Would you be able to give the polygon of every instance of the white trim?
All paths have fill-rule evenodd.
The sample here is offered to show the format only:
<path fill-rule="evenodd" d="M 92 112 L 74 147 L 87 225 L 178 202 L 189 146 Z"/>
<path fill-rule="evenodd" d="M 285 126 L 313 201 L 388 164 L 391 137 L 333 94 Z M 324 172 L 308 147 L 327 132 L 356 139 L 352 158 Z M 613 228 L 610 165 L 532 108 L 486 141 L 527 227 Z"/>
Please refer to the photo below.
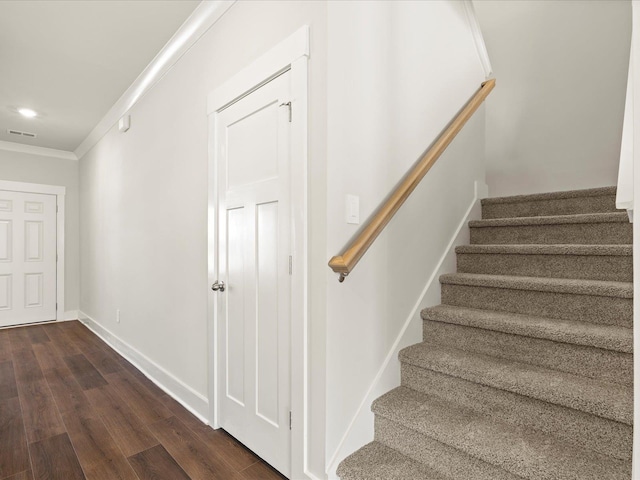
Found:
<path fill-rule="evenodd" d="M 336 471 L 339 464 L 346 457 L 365 444 L 373 440 L 374 417 L 370 408 L 373 401 L 385 393 L 400 385 L 400 363 L 398 359 L 398 355 L 401 349 L 422 341 L 422 320 L 419 313 L 426 306 L 436 304 L 440 302 L 440 285 L 438 279 L 440 275 L 454 271 L 456 267 L 455 247 L 469 242 L 469 231 L 466 227 L 470 220 L 479 219 L 481 215 L 480 199 L 485 197 L 488 189 L 484 183 L 475 181 L 474 197 L 449 242 L 411 311 L 379 370 L 358 407 L 347 429 L 327 465 L 326 471 L 329 479 L 337 479 Z"/>
<path fill-rule="evenodd" d="M 182 405 L 204 423 L 207 424 L 208 399 L 196 391 L 139 351 L 118 337 L 84 312 L 78 311 L 79 320 L 113 349 L 131 363 L 156 385 Z"/>
<path fill-rule="evenodd" d="M 235 75 L 208 95 L 207 104 L 207 115 L 220 111 L 225 107 L 250 93 L 254 90 L 289 68 L 294 61 L 302 57 L 309 57 L 309 26 L 304 26 Z"/>
<path fill-rule="evenodd" d="M 466 16 L 471 29 L 479 59 L 485 73 L 485 79 L 489 79 L 493 73 L 489 56 L 481 29 L 472 0 L 466 0 L 462 3 L 464 4 Z"/>
<path fill-rule="evenodd" d="M 64 312 L 62 321 L 70 321 L 79 320 L 79 311 L 77 310 L 70 310 L 65 312 Z"/>
<path fill-rule="evenodd" d="M 207 225 L 208 229 L 207 248 L 208 284 L 210 285 L 217 280 L 217 209 L 218 205 L 217 196 L 217 180 L 215 165 L 212 165 L 217 151 L 215 141 L 215 118 L 208 115 L 208 194 Z M 217 362 L 215 348 L 218 344 L 216 299 L 213 295 L 207 294 L 207 374 L 209 405 L 208 419 L 211 426 L 215 429 L 220 428 L 217 416 L 218 407 L 217 388 Z"/>
<path fill-rule="evenodd" d="M 152 88 L 222 15 L 234 4 L 236 0 L 214 0 L 212 1 L 202 1 L 166 44 L 143 71 L 105 115 L 76 149 L 75 154 L 78 159 L 83 157 L 119 120 L 124 115 Z"/>
<path fill-rule="evenodd" d="M 65 310 L 65 199 L 66 187 L 40 184 L 8 181 L 0 180 L 0 190 L 29 193 L 55 195 L 57 208 L 56 221 L 57 236 L 56 241 L 57 254 L 56 275 L 57 306 L 56 315 L 56 320 L 60 321 L 64 320 Z"/>
<path fill-rule="evenodd" d="M 633 222 L 634 192 L 634 105 L 634 94 L 635 90 L 634 81 L 634 59 L 633 31 L 632 34 L 632 42 L 630 50 L 630 54 L 624 114 L 619 167 L 616 197 L 616 209 L 626 209 L 631 222 Z"/>
<path fill-rule="evenodd" d="M 634 381 L 633 385 L 634 393 L 634 424 L 639 426 L 640 418 L 640 355 L 636 354 L 640 351 L 640 242 L 640 222 L 634 222 L 633 227 L 633 283 L 634 287 L 633 310 L 634 321 L 633 328 L 634 343 L 633 348 L 636 353 L 633 358 L 634 364 Z M 640 480 L 640 428 L 633 428 L 632 470 L 632 480 Z M 635 122 L 635 118 L 640 114 L 640 95 L 634 93 L 636 89 L 634 84 L 633 107 L 633 121 L 632 145 L 640 145 L 640 122 Z M 640 1 L 632 0 L 632 30 L 637 31 L 640 27 Z M 633 66 L 640 66 L 640 35 L 632 35 Z M 634 165 L 633 172 L 634 181 L 633 189 L 640 188 L 640 169 Z M 640 152 L 634 148 L 633 164 L 640 160 Z M 639 197 L 633 194 L 633 208 L 639 202 Z M 634 75 L 634 82 L 640 79 L 638 75 Z"/>
<path fill-rule="evenodd" d="M 323 476 L 323 478 L 317 476 L 313 473 L 306 470 L 305 470 L 304 474 L 306 475 L 308 480 L 326 480 Z"/>
<path fill-rule="evenodd" d="M 65 195 L 66 187 L 62 186 L 49 185 L 32 183 L 17 182 L 0 180 L 0 190 L 5 190 L 17 192 L 32 193 L 56 195 Z"/>
<path fill-rule="evenodd" d="M 56 194 L 57 216 L 57 263 L 56 267 L 57 277 L 57 305 L 56 320 L 64 320 L 65 304 L 65 274 L 66 270 L 65 251 L 65 201 L 65 193 Z"/>
<path fill-rule="evenodd" d="M 74 152 L 55 149 L 31 145 L 22 144 L 14 142 L 4 141 L 0 141 L 0 150 L 29 154 L 76 161 L 79 159 Z"/>
<path fill-rule="evenodd" d="M 217 275 L 216 254 L 216 227 L 217 193 L 215 189 L 215 114 L 251 92 L 284 71 L 291 70 L 292 100 L 291 148 L 292 220 L 293 235 L 292 247 L 293 257 L 291 335 L 291 406 L 292 416 L 291 453 L 291 478 L 315 478 L 308 470 L 308 417 L 309 413 L 308 376 L 308 181 L 307 173 L 308 157 L 308 85 L 309 28 L 305 25 L 208 95 L 207 102 L 207 112 L 209 119 L 209 181 L 208 218 L 209 252 L 208 261 L 209 283 L 214 283 Z M 216 342 L 217 321 L 214 295 L 208 295 L 208 339 L 209 391 L 210 404 L 209 416 L 211 425 L 218 428 L 217 413 L 217 361 L 214 349 Z"/>
<path fill-rule="evenodd" d="M 314 478 L 308 468 L 309 449 L 308 444 L 310 433 L 308 423 L 309 389 L 308 328 L 309 308 L 308 293 L 309 258 L 308 251 L 308 220 L 309 216 L 308 195 L 308 59 L 308 48 L 309 28 L 304 26 L 304 37 L 307 47 L 305 52 L 291 63 L 292 107 L 293 120 L 291 133 L 292 223 L 293 231 L 297 233 L 292 239 L 293 270 L 291 282 L 292 287 L 291 356 L 291 409 L 293 413 L 292 446 L 291 456 L 292 460 L 292 478 L 300 478 L 298 474 L 303 474 L 310 478 Z"/>

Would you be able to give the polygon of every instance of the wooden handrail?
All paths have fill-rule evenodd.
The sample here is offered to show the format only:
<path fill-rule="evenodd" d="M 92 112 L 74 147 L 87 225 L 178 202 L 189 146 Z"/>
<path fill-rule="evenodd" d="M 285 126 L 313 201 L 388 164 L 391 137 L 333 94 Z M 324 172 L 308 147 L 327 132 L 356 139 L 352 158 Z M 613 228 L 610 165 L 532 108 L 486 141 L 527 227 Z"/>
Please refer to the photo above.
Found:
<path fill-rule="evenodd" d="M 340 283 L 352 271 L 358 262 L 392 218 L 397 211 L 446 149 L 469 119 L 479 107 L 495 86 L 495 78 L 482 83 L 480 87 L 456 117 L 395 190 L 361 232 L 346 248 L 341 255 L 335 256 L 329 261 L 330 268 L 335 272 L 340 274 Z"/>

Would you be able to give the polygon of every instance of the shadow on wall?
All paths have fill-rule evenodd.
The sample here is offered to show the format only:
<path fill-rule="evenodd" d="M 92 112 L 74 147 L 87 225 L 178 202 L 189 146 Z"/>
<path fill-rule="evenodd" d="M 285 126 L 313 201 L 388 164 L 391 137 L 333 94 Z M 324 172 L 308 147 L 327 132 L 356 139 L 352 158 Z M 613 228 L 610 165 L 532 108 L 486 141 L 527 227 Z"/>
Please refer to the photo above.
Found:
<path fill-rule="evenodd" d="M 496 77 L 500 79 L 500 86 L 487 102 L 487 180 L 491 196 L 533 193 L 614 185 L 617 178 L 631 33 L 631 3 L 627 1 L 562 0 L 550 2 L 531 0 L 512 2 L 484 0 L 474 2 Z"/>

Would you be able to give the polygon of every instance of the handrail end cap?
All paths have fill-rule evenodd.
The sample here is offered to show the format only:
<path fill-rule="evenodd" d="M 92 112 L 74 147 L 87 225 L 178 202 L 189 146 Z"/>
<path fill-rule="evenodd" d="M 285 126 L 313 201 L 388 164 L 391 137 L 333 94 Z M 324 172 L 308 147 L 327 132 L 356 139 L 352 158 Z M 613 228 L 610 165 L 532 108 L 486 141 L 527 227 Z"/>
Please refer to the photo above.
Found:
<path fill-rule="evenodd" d="M 346 264 L 342 256 L 335 256 L 330 259 L 328 264 L 331 269 L 336 273 L 347 274 L 350 272 L 349 268 Z"/>

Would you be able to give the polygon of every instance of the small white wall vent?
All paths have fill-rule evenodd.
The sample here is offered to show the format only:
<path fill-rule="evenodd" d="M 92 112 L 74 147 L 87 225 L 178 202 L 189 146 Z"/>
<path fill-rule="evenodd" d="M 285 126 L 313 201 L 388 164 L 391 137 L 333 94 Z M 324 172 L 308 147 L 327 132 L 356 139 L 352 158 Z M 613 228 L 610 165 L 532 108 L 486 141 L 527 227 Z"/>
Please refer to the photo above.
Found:
<path fill-rule="evenodd" d="M 38 134 L 27 132 L 11 129 L 7 129 L 7 133 L 14 135 L 22 136 L 32 138 L 36 138 Z"/>

